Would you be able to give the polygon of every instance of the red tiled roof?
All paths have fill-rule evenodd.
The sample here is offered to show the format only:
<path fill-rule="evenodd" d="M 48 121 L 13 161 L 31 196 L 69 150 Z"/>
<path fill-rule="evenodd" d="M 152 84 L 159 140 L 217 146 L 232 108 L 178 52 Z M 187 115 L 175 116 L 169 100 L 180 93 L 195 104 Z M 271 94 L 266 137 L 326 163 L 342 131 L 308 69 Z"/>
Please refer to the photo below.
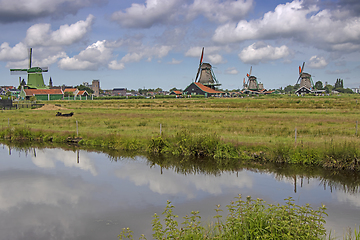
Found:
<path fill-rule="evenodd" d="M 76 88 L 68 88 L 63 91 L 65 92 L 74 92 L 78 89 Z"/>
<path fill-rule="evenodd" d="M 198 82 L 193 83 L 198 86 L 202 91 L 209 93 L 217 93 L 221 94 L 219 93 L 223 93 L 225 92 L 215 90 L 205 86 L 202 84 Z"/>
<path fill-rule="evenodd" d="M 1 88 L 5 89 L 3 90 L 15 89 L 15 87 L 13 86 L 2 86 Z"/>
<path fill-rule="evenodd" d="M 63 94 L 63 91 L 60 89 L 24 89 L 24 90 L 26 94 L 26 96 L 40 95 L 57 94 Z"/>
<path fill-rule="evenodd" d="M 175 94 L 180 95 L 183 93 L 180 91 L 175 91 L 177 90 L 173 91 Z"/>
<path fill-rule="evenodd" d="M 87 94 L 86 90 L 81 90 L 83 91 L 79 91 L 77 95 L 84 95 L 85 91 Z"/>

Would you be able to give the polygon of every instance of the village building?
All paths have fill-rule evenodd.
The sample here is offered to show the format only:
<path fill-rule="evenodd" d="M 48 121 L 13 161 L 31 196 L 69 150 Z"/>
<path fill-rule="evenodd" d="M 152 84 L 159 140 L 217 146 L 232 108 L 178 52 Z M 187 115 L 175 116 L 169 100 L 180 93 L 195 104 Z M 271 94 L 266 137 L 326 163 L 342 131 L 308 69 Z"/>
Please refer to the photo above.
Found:
<path fill-rule="evenodd" d="M 168 94 L 171 95 L 176 95 L 176 97 L 181 97 L 183 93 L 181 91 L 175 90 L 173 91 L 172 91 Z"/>
<path fill-rule="evenodd" d="M 301 87 L 295 91 L 295 94 L 300 95 L 302 95 L 312 93 L 311 89 L 306 86 L 303 86 Z"/>
<path fill-rule="evenodd" d="M 114 88 L 112 91 L 112 95 L 117 96 L 126 96 L 127 90 L 126 88 Z"/>
<path fill-rule="evenodd" d="M 87 100 L 89 95 L 89 93 L 85 90 L 79 90 L 76 96 L 76 99 L 81 100 L 85 100 L 83 99 Z"/>
<path fill-rule="evenodd" d="M 70 99 L 70 97 L 73 97 L 75 101 L 76 100 L 83 100 L 88 98 L 89 94 L 86 90 L 79 90 L 76 88 L 68 88 L 63 90 L 65 96 L 66 94 L 65 99 Z"/>
<path fill-rule="evenodd" d="M 36 98 L 36 100 L 59 100 L 63 99 L 64 93 L 61 89 L 26 89 L 22 88 L 20 94 L 20 98 L 24 100 L 30 100 L 30 97 L 35 96 Z"/>
<path fill-rule="evenodd" d="M 64 94 L 67 95 L 76 96 L 78 94 L 79 90 L 76 88 L 65 88 L 67 89 L 63 89 Z"/>
<path fill-rule="evenodd" d="M 203 95 L 206 97 L 222 96 L 224 93 L 224 92 L 216 90 L 206 86 L 199 82 L 194 82 L 189 85 L 189 86 L 185 88 L 184 93 L 184 94 L 189 95 Z"/>

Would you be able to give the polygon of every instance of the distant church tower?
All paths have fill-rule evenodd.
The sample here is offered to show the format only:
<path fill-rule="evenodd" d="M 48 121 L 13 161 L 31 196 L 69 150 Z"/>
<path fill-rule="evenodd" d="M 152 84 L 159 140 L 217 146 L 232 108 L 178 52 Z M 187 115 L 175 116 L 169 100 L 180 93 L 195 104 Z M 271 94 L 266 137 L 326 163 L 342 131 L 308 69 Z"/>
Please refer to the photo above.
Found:
<path fill-rule="evenodd" d="M 99 97 L 100 91 L 100 81 L 98 80 L 93 80 L 92 83 L 91 88 L 94 92 L 94 94 L 93 92 L 94 96 Z"/>
<path fill-rule="evenodd" d="M 49 84 L 49 88 L 52 88 L 53 86 L 52 78 L 50 76 Z"/>

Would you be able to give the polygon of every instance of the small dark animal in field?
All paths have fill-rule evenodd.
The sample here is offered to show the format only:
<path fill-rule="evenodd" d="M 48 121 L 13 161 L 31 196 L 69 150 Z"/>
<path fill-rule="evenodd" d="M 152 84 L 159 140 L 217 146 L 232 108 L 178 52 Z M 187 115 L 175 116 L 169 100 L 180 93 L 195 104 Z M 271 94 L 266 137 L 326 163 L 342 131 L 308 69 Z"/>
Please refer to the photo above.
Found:
<path fill-rule="evenodd" d="M 74 115 L 74 113 L 72 112 L 69 113 L 60 115 L 66 117 L 70 117 Z"/>
<path fill-rule="evenodd" d="M 74 113 L 72 112 L 64 114 L 63 114 L 59 112 L 57 112 L 56 116 L 70 117 L 74 115 Z"/>

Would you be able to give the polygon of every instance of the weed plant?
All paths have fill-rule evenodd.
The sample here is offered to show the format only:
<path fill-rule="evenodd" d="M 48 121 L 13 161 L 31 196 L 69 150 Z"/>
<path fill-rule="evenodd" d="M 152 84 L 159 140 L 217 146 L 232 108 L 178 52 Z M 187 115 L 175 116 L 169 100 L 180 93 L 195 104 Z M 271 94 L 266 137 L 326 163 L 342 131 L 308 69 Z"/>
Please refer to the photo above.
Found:
<path fill-rule="evenodd" d="M 324 227 L 326 212 L 326 208 L 324 204 L 316 211 L 308 204 L 301 206 L 294 204 L 294 200 L 290 197 L 286 199 L 284 205 L 277 204 L 277 205 L 268 204 L 264 201 L 260 199 L 253 200 L 249 195 L 244 201 L 240 195 L 227 206 L 228 213 L 226 217 L 221 216 L 223 211 L 218 204 L 215 212 L 214 221 L 210 223 L 201 222 L 201 217 L 198 211 L 192 211 L 190 216 L 185 216 L 183 221 L 180 227 L 177 220 L 178 216 L 173 213 L 174 207 L 169 200 L 163 213 L 164 217 L 163 224 L 160 220 L 159 216 L 155 213 L 152 221 L 153 239 L 247 239 L 324 239 L 326 236 L 326 231 Z M 128 228 L 124 228 L 118 236 L 119 239 L 133 239 L 132 234 L 134 233 Z M 146 239 L 145 235 L 141 235 L 140 239 Z"/>

